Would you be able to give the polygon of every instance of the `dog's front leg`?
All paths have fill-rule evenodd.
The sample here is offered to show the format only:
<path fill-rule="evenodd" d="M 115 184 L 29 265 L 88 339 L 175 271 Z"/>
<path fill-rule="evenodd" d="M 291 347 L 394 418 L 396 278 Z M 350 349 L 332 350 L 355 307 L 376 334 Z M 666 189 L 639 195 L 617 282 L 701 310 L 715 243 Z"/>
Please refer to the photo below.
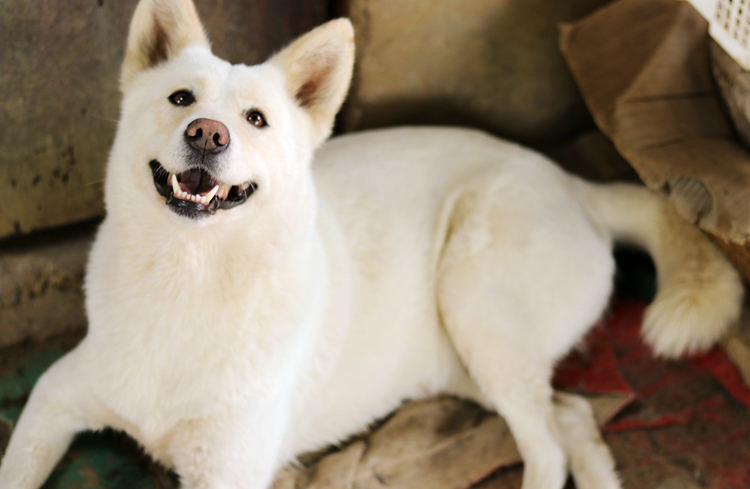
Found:
<path fill-rule="evenodd" d="M 39 380 L 33 390 L 12 435 L 0 468 L 0 489 L 37 489 L 42 485 L 54 467 L 63 455 L 77 432 L 98 427 L 94 421 L 94 414 L 97 404 L 87 387 L 89 383 L 80 374 L 84 369 L 79 368 L 80 357 L 74 350 L 54 364 Z"/>
<path fill-rule="evenodd" d="M 279 445 L 281 438 L 281 425 L 278 414 L 265 417 L 239 410 L 224 415 L 181 422 L 176 428 L 175 433 L 170 442 L 170 457 L 180 478 L 182 489 L 265 489 L 270 487 L 278 462 Z"/>

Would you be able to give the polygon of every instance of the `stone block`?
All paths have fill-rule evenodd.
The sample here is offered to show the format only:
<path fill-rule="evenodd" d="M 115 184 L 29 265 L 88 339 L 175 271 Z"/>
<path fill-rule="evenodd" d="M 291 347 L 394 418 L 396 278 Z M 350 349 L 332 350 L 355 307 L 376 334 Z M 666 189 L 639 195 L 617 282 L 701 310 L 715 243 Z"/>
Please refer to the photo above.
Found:
<path fill-rule="evenodd" d="M 39 341 L 62 333 L 83 330 L 86 324 L 82 286 L 87 255 L 94 235 L 95 224 L 85 224 L 36 236 L 7 241 L 0 246 L 0 348 L 26 340 Z"/>
<path fill-rule="evenodd" d="M 119 112 L 118 79 L 130 18 L 138 0 L 111 1 L 107 0 L 2 0 L 0 7 L 0 116 L 4 127 L 0 134 L 0 188 L 4 195 L 0 202 L 0 238 L 86 219 L 103 214 L 102 196 L 104 168 Z M 251 2 L 236 0 L 195 0 L 217 54 L 233 62 L 258 63 L 292 39 L 326 20 L 328 0 L 258 0 Z"/>
<path fill-rule="evenodd" d="M 427 0 L 416 2 L 397 0 L 349 0 L 349 13 L 355 25 L 358 59 L 354 85 L 342 121 L 344 130 L 419 123 L 475 126 L 535 146 L 544 146 L 558 143 L 579 131 L 590 118 L 558 47 L 558 24 L 578 18 L 607 2 L 602 0 Z"/>

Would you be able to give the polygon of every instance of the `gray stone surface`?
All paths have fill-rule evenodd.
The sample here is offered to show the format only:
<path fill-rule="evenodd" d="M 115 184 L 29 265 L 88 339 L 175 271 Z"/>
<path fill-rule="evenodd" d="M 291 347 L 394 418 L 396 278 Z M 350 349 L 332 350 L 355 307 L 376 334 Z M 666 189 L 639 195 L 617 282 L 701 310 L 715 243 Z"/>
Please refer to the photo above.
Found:
<path fill-rule="evenodd" d="M 0 120 L 3 126 L 0 138 L 0 237 L 87 219 L 103 212 L 102 183 L 106 158 L 112 140 L 119 111 L 118 78 L 129 22 L 137 0 L 1 0 L 0 5 Z M 233 62 L 257 63 L 298 35 L 323 22 L 327 15 L 327 0 L 196 0 L 197 5 L 217 54 Z"/>
<path fill-rule="evenodd" d="M 91 223 L 14 240 L 0 244 L 0 348 L 29 339 L 37 341 L 59 334 L 84 329 L 86 324 L 82 289 L 85 265 L 96 225 Z"/>
<path fill-rule="evenodd" d="M 358 61 L 354 87 L 343 120 L 343 129 L 349 130 L 407 123 L 430 123 L 474 126 L 536 146 L 555 144 L 578 131 L 590 118 L 558 47 L 558 23 L 575 19 L 604 4 L 607 0 L 427 0 L 409 2 L 401 0 L 350 0 L 349 12 L 355 24 Z"/>

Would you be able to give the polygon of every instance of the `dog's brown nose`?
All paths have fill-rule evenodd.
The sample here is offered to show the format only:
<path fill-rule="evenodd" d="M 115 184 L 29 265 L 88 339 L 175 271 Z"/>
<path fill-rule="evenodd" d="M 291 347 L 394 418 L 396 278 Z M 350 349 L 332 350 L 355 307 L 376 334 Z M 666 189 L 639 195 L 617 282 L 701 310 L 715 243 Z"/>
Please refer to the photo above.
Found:
<path fill-rule="evenodd" d="M 220 122 L 211 119 L 201 118 L 193 121 L 189 124 L 185 132 L 185 136 L 186 140 L 191 147 L 203 153 L 218 153 L 226 149 L 230 141 L 229 132 L 225 125 Z"/>

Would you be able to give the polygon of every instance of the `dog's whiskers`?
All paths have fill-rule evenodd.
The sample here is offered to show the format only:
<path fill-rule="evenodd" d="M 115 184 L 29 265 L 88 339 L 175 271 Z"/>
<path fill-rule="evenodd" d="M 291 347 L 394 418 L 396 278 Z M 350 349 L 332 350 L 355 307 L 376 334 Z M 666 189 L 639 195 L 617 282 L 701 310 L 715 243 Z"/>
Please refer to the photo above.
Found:
<path fill-rule="evenodd" d="M 103 185 L 105 181 L 105 179 L 99 179 L 101 180 L 97 180 L 89 182 L 82 183 L 81 186 L 88 186 L 99 185 Z"/>
<path fill-rule="evenodd" d="M 91 114 L 87 116 L 96 119 L 98 119 L 110 122 L 117 124 L 119 121 L 116 119 L 109 118 L 101 116 Z"/>

